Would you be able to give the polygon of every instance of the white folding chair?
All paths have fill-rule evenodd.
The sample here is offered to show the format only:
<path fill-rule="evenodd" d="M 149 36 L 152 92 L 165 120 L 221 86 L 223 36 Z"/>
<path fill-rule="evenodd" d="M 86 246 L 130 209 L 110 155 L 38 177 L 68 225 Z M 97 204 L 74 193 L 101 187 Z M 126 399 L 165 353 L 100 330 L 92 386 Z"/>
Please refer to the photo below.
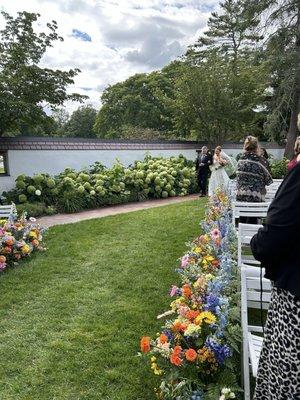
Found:
<path fill-rule="evenodd" d="M 1 205 L 0 208 L 0 219 L 8 218 L 12 215 L 16 215 L 17 213 L 16 207 L 14 203 L 13 203 L 9 205 Z"/>
<path fill-rule="evenodd" d="M 256 202 L 258 203 L 252 202 L 254 203 L 246 202 L 239 202 L 237 201 L 232 203 L 232 221 L 235 227 L 236 225 L 236 220 L 237 220 L 241 217 L 248 217 L 265 218 L 267 214 L 269 207 L 271 203 L 269 202 Z"/>
<path fill-rule="evenodd" d="M 258 231 L 263 225 L 247 224 L 239 223 L 238 228 L 238 266 L 241 267 L 246 264 L 246 265 L 255 267 L 259 276 L 260 272 L 260 266 L 260 262 L 255 259 L 251 252 L 250 243 L 252 238 Z"/>
<path fill-rule="evenodd" d="M 248 266 L 241 266 L 241 315 L 243 344 L 243 364 L 244 386 L 244 400 L 250 400 L 250 367 L 253 377 L 257 377 L 258 364 L 263 342 L 263 328 L 259 326 L 250 325 L 248 318 L 248 309 L 268 309 L 271 297 L 271 289 L 272 289 L 270 281 L 264 278 L 256 277 L 252 276 L 252 273 Z"/>

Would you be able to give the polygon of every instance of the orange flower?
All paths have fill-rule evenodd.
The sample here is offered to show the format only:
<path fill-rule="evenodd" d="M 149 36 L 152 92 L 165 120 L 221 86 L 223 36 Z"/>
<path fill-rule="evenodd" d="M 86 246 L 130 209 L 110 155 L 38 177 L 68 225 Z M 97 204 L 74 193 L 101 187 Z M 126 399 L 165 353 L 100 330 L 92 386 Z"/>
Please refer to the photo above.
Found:
<path fill-rule="evenodd" d="M 161 343 L 163 344 L 167 342 L 168 342 L 168 338 L 165 334 L 161 334 L 159 338 Z"/>
<path fill-rule="evenodd" d="M 14 238 L 10 238 L 6 240 L 5 243 L 7 246 L 12 246 L 14 243 Z"/>
<path fill-rule="evenodd" d="M 173 330 L 177 331 L 178 332 L 184 332 L 187 327 L 187 325 L 178 321 L 174 323 L 173 326 Z"/>
<path fill-rule="evenodd" d="M 37 239 L 33 239 L 35 240 L 31 240 L 33 241 L 31 242 L 33 246 L 37 247 L 39 245 L 39 241 Z"/>
<path fill-rule="evenodd" d="M 198 316 L 200 312 L 196 310 L 197 311 L 193 310 L 189 310 L 185 315 L 189 320 L 193 320 L 194 319 Z"/>
<path fill-rule="evenodd" d="M 5 246 L 3 250 L 4 253 L 7 254 L 12 252 L 12 248 L 8 246 Z"/>
<path fill-rule="evenodd" d="M 213 266 L 218 267 L 220 263 L 218 260 L 213 260 L 212 263 Z"/>
<path fill-rule="evenodd" d="M 173 353 L 170 357 L 170 362 L 175 365 L 178 366 L 180 366 L 182 363 L 182 361 L 178 355 Z"/>
<path fill-rule="evenodd" d="M 143 337 L 141 338 L 140 347 L 142 352 L 144 353 L 148 353 L 150 350 L 150 337 Z"/>
<path fill-rule="evenodd" d="M 175 346 L 173 350 L 173 354 L 175 354 L 179 355 L 181 353 L 182 349 L 182 347 L 178 345 L 176 346 Z"/>
<path fill-rule="evenodd" d="M 5 263 L 6 261 L 6 257 L 2 255 L 0 255 L 0 263 Z"/>
<path fill-rule="evenodd" d="M 194 349 L 190 348 L 185 352 L 185 356 L 187 360 L 192 362 L 196 360 L 197 358 L 197 353 Z"/>
<path fill-rule="evenodd" d="M 189 298 L 190 296 L 191 298 L 192 292 L 190 286 L 188 284 L 184 284 L 186 285 L 183 285 L 182 290 L 182 292 L 184 296 Z"/>

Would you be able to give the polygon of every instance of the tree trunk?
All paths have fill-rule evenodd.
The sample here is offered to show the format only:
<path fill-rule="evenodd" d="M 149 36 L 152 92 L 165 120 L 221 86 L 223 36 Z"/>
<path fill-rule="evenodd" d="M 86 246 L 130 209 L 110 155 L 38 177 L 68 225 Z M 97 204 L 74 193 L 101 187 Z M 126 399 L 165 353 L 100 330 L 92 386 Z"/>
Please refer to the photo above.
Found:
<path fill-rule="evenodd" d="M 287 141 L 284 156 L 289 159 L 292 159 L 294 155 L 294 147 L 297 136 L 299 136 L 300 133 L 297 125 L 298 123 L 298 115 L 300 115 L 300 91 L 298 88 L 294 96 L 293 106 L 292 108 L 290 122 L 289 129 L 287 135 Z"/>
<path fill-rule="evenodd" d="M 298 5 L 298 11 L 296 29 L 296 42 L 295 46 L 296 58 L 296 72 L 294 94 L 293 101 L 292 105 L 290 123 L 289 128 L 287 135 L 287 141 L 284 156 L 288 158 L 288 159 L 292 159 L 294 155 L 294 147 L 295 141 L 299 133 L 298 120 L 300 113 L 300 70 L 299 66 L 300 52 L 300 8 Z"/>

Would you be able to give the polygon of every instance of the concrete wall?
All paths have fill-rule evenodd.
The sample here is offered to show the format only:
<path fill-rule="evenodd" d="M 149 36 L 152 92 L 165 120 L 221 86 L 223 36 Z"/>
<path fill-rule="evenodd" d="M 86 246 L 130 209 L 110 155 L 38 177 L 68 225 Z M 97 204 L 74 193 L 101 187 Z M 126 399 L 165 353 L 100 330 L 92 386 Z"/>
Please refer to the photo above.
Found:
<path fill-rule="evenodd" d="M 200 148 L 199 144 L 194 146 L 194 148 L 179 148 L 183 146 L 178 145 L 177 148 L 158 149 L 153 145 L 154 149 L 149 148 L 149 143 L 146 149 L 129 149 L 106 149 L 108 150 L 99 149 L 95 150 L 91 149 L 29 149 L 20 150 L 16 149 L 7 149 L 8 159 L 8 168 L 9 176 L 0 175 L 0 194 L 4 191 L 12 189 L 15 185 L 15 178 L 21 174 L 31 175 L 41 172 L 48 173 L 52 175 L 58 174 L 67 167 L 78 169 L 89 166 L 97 160 L 106 166 L 111 167 L 117 158 L 126 166 L 137 160 L 141 160 L 148 154 L 165 157 L 176 156 L 182 154 L 189 159 L 194 160 L 196 157 L 196 148 Z M 224 151 L 229 155 L 235 156 L 242 151 L 242 145 L 229 146 L 231 144 L 223 146 Z M 268 152 L 276 158 L 281 158 L 283 155 L 283 148 L 275 148 L 271 149 L 268 145 Z"/>

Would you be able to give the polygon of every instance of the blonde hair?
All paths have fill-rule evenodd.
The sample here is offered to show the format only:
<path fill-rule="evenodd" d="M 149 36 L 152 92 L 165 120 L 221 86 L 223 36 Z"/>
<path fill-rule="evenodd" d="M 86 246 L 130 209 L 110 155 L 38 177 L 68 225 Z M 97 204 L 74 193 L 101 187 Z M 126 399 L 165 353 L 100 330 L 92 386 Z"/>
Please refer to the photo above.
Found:
<path fill-rule="evenodd" d="M 300 153 L 300 136 L 298 136 L 295 142 L 294 151 L 296 156 L 298 156 Z"/>
<path fill-rule="evenodd" d="M 215 149 L 215 151 L 219 150 L 221 153 L 222 149 L 221 146 L 217 146 Z"/>
<path fill-rule="evenodd" d="M 258 150 L 259 146 L 258 139 L 256 137 L 252 136 L 247 136 L 244 143 L 244 149 L 245 151 L 256 152 Z"/>

